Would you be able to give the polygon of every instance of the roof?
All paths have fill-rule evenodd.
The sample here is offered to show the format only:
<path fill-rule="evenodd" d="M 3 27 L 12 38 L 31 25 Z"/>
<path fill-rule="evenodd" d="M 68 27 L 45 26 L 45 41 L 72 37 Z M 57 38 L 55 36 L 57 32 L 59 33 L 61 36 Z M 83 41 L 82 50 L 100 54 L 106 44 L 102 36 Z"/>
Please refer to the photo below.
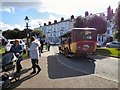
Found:
<path fill-rule="evenodd" d="M 73 30 L 97 30 L 94 28 L 72 28 L 71 32 Z"/>

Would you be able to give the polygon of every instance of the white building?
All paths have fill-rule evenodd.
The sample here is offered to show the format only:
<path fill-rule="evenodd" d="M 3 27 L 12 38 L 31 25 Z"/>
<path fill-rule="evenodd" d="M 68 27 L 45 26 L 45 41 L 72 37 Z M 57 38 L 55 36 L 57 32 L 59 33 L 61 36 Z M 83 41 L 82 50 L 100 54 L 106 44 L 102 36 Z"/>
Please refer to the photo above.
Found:
<path fill-rule="evenodd" d="M 59 42 L 59 37 L 63 34 L 67 32 L 72 28 L 73 28 L 74 16 L 71 16 L 71 18 L 66 20 L 63 19 L 65 18 L 61 18 L 61 21 L 57 22 L 57 20 L 54 20 L 54 23 L 48 22 L 48 24 L 47 26 L 45 22 L 44 24 L 45 25 L 41 27 L 42 31 L 46 34 L 46 41 L 50 40 L 48 41 L 55 43 Z"/>
<path fill-rule="evenodd" d="M 115 24 L 115 23 L 112 19 L 112 21 L 106 20 L 107 22 L 107 30 L 105 34 L 99 35 L 97 37 L 97 41 L 100 45 L 104 45 L 105 43 L 110 42 L 113 40 L 115 40 L 114 36 L 115 32 L 115 27 L 116 29 Z"/>
<path fill-rule="evenodd" d="M 2 30 L 0 30 L 0 38 L 2 38 Z"/>
<path fill-rule="evenodd" d="M 54 23 L 48 22 L 48 26 L 45 22 L 43 27 L 42 25 L 41 27 L 42 31 L 46 34 L 46 41 L 50 40 L 48 41 L 55 43 L 59 42 L 59 36 L 60 36 L 65 33 L 72 29 L 74 27 L 73 23 L 74 25 L 74 19 L 75 21 L 73 14 L 70 19 L 64 20 L 64 18 L 61 18 L 61 21 L 57 22 L 58 21 L 54 20 Z M 112 21 L 113 22 L 107 21 L 106 16 L 103 16 L 103 17 L 107 22 L 107 32 L 106 33 L 101 35 L 97 35 L 97 42 L 102 45 L 108 41 L 111 41 L 108 39 L 112 39 L 110 38 L 115 36 L 113 34 L 115 31 L 114 32 L 115 28 L 115 23 Z"/>

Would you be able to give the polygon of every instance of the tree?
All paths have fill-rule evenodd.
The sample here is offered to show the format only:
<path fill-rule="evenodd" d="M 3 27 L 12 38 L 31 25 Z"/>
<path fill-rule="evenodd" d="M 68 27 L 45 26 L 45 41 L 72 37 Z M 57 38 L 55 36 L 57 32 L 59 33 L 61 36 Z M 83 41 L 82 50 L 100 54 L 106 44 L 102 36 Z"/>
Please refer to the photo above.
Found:
<path fill-rule="evenodd" d="M 107 23 L 103 18 L 103 17 L 96 15 L 92 15 L 88 20 L 88 24 L 87 22 L 88 27 L 92 28 L 96 28 L 97 30 L 97 34 L 102 34 L 106 33 L 107 29 Z"/>
<path fill-rule="evenodd" d="M 118 40 L 119 42 L 120 40 L 120 4 L 119 4 L 116 14 L 116 20 L 117 30 L 116 37 Z"/>
<path fill-rule="evenodd" d="M 8 29 L 7 31 L 3 31 L 2 33 L 2 37 L 3 35 L 7 40 L 8 33 Z"/>
<path fill-rule="evenodd" d="M 20 31 L 20 30 L 16 28 L 13 30 L 7 30 L 2 33 L 3 36 L 7 39 L 21 39 L 26 37 L 27 36 L 25 32 L 24 31 Z"/>
<path fill-rule="evenodd" d="M 21 39 L 26 38 L 27 35 L 26 34 L 24 31 L 20 31 L 19 34 L 19 35 Z"/>
<path fill-rule="evenodd" d="M 87 27 L 87 19 L 81 16 L 77 17 L 75 20 L 74 27 L 77 28 L 82 28 Z"/>
<path fill-rule="evenodd" d="M 42 30 L 36 29 L 34 29 L 30 34 L 32 35 L 30 36 L 35 36 L 36 34 L 36 36 L 41 38 L 45 38 L 45 35 Z"/>
<path fill-rule="evenodd" d="M 23 31 L 26 35 L 27 37 L 27 33 L 29 33 L 33 31 L 32 29 L 24 29 Z"/>

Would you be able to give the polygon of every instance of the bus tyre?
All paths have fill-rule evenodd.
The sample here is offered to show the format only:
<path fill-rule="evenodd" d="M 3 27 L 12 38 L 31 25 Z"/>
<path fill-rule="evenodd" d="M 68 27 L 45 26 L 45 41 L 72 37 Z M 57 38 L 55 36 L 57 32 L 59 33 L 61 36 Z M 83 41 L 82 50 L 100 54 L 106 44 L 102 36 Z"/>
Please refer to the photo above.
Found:
<path fill-rule="evenodd" d="M 59 50 L 60 55 L 61 54 L 61 50 Z"/>
<path fill-rule="evenodd" d="M 65 56 L 68 57 L 68 50 L 66 48 L 64 51 Z"/>
<path fill-rule="evenodd" d="M 14 77 L 16 81 L 19 81 L 20 79 L 20 74 L 19 73 L 15 73 Z"/>

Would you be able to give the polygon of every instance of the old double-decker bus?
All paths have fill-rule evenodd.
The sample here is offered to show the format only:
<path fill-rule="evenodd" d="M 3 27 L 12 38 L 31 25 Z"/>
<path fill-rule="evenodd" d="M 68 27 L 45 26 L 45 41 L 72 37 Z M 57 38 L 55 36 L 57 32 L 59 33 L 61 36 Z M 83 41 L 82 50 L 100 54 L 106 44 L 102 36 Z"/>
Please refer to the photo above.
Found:
<path fill-rule="evenodd" d="M 74 56 L 83 55 L 81 56 L 85 55 L 85 56 L 89 53 L 94 53 L 96 49 L 97 33 L 96 31 L 98 31 L 94 28 L 73 28 L 73 29 L 66 33 L 61 36 L 60 37 L 61 44 L 59 46 L 59 52 L 61 52 L 65 54 L 66 57 L 67 55 L 67 57 L 71 55 L 73 56 L 74 54 Z"/>

